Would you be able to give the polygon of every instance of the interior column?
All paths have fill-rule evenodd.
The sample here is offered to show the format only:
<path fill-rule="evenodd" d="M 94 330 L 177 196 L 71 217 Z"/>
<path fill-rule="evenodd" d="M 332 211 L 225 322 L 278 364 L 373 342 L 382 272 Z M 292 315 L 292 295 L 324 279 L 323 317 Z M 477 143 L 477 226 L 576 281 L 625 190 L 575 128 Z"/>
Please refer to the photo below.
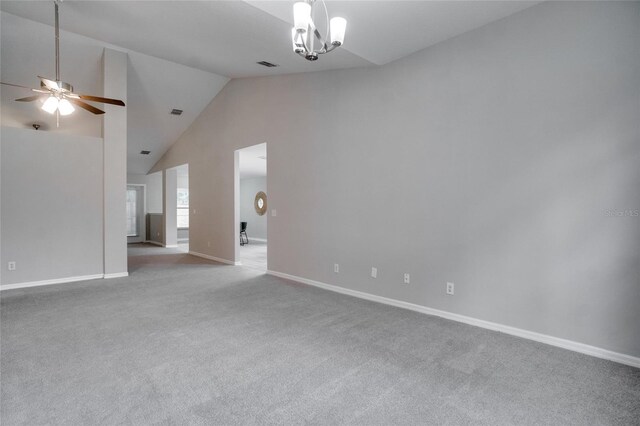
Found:
<path fill-rule="evenodd" d="M 104 272 L 105 278 L 111 278 L 128 275 L 127 256 L 126 214 L 127 136 L 127 109 L 122 107 L 105 104 L 103 106 L 106 113 L 103 117 L 103 186 L 104 204 Z M 103 54 L 103 92 L 105 97 L 119 99 L 127 103 L 127 53 L 105 48 Z"/>
<path fill-rule="evenodd" d="M 177 247 L 177 171 L 174 167 L 173 169 L 168 169 L 163 171 L 163 218 L 164 236 L 163 243 L 165 247 Z"/>

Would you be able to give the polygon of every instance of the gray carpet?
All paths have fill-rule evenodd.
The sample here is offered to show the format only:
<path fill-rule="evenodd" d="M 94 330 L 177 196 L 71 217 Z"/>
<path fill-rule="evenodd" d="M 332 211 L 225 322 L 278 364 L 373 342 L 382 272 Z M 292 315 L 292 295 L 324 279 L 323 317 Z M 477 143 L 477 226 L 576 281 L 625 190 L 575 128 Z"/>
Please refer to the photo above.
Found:
<path fill-rule="evenodd" d="M 407 424 L 638 424 L 640 417 L 640 370 L 514 337 L 289 282 L 244 268 L 190 260 L 191 256 L 176 252 L 170 264 L 139 260 L 130 277 L 1 292 L 1 415 L 2 425 L 187 424 L 348 424 L 371 425 Z"/>

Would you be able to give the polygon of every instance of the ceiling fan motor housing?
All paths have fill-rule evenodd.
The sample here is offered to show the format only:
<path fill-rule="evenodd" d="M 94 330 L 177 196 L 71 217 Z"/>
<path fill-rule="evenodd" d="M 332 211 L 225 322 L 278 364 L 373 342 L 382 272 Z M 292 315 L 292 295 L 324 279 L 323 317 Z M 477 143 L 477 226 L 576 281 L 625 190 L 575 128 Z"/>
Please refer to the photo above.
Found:
<path fill-rule="evenodd" d="M 73 86 L 70 84 L 65 82 L 59 81 L 56 82 L 61 92 L 73 92 Z M 43 81 L 41 81 L 40 86 L 43 88 L 48 89 L 46 85 Z"/>

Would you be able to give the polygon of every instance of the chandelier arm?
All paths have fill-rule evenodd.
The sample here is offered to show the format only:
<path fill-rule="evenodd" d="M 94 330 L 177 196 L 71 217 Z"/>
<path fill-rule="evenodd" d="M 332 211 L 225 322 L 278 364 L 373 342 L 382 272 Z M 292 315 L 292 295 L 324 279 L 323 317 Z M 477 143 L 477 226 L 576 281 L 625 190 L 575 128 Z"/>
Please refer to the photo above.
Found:
<path fill-rule="evenodd" d="M 340 47 L 340 44 L 333 44 L 329 46 L 324 53 L 328 53 L 334 50 L 339 47 Z"/>
<path fill-rule="evenodd" d="M 321 35 L 317 29 L 315 27 L 314 29 L 314 34 L 320 43 L 321 43 L 322 47 L 318 53 L 325 53 L 327 52 L 327 48 L 326 39 L 323 39 Z"/>
<path fill-rule="evenodd" d="M 327 6 L 326 5 L 325 0 L 322 0 L 323 7 L 324 7 L 326 23 L 327 37 L 328 39 L 330 35 L 330 23 Z M 326 50 L 326 37 L 323 43 L 325 48 Z"/>
<path fill-rule="evenodd" d="M 305 52 L 309 52 L 310 51 L 309 46 L 308 46 L 306 41 L 308 33 L 306 32 L 304 33 L 299 33 L 300 38 L 305 51 Z M 305 56 L 303 55 L 301 54 L 301 56 Z"/>

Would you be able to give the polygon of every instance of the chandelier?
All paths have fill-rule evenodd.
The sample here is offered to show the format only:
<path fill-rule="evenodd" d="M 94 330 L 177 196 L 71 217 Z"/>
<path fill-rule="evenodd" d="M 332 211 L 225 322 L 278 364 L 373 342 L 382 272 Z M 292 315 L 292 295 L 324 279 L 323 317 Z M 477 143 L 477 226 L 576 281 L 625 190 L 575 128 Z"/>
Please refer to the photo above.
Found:
<path fill-rule="evenodd" d="M 327 37 L 323 38 L 316 26 L 311 15 L 316 4 L 316 0 L 297 1 L 293 6 L 294 20 L 294 28 L 292 28 L 292 40 L 294 52 L 310 61 L 314 61 L 318 59 L 318 55 L 330 52 L 343 44 L 347 21 L 341 17 L 334 17 L 329 21 L 327 8 L 324 0 L 320 0 L 324 8 L 325 16 L 328 23 L 328 33 Z M 331 44 L 326 44 L 328 39 Z"/>

